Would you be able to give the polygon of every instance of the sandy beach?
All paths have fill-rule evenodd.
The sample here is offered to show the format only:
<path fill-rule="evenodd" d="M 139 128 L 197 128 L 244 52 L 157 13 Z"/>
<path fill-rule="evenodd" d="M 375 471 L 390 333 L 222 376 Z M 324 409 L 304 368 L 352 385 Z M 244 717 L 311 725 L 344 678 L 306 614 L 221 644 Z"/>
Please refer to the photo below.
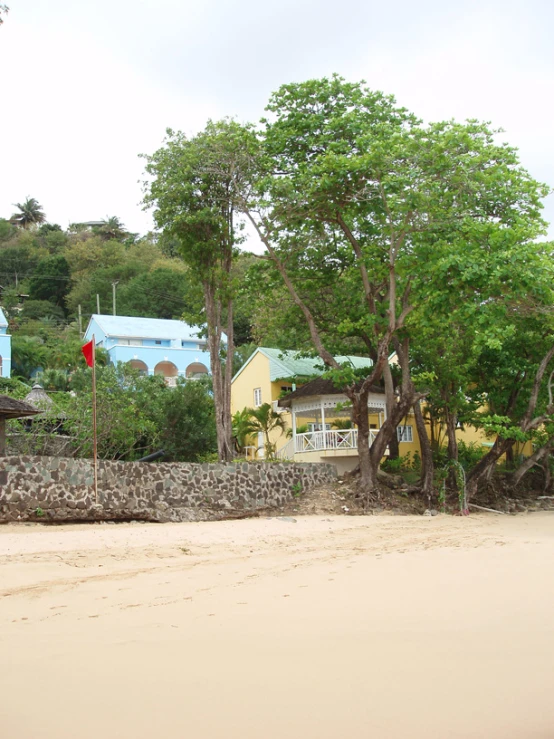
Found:
<path fill-rule="evenodd" d="M 300 517 L 296 520 L 262 519 L 215 523 L 91 525 L 58 527 L 10 526 L 0 527 L 0 723 L 2 739 L 184 739 L 281 739 L 444 738 L 529 739 L 554 737 L 554 704 L 551 697 L 554 674 L 554 513 L 516 516 L 426 517 Z"/>

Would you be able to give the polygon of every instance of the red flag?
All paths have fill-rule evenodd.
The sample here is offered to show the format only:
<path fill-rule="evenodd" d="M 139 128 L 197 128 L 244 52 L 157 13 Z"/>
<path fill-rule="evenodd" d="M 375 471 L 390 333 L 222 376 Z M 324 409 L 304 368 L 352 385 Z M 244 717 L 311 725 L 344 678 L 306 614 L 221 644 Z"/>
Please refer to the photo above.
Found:
<path fill-rule="evenodd" d="M 82 346 L 82 352 L 85 358 L 86 362 L 89 367 L 92 367 L 94 362 L 94 344 L 93 340 L 90 341 Z"/>

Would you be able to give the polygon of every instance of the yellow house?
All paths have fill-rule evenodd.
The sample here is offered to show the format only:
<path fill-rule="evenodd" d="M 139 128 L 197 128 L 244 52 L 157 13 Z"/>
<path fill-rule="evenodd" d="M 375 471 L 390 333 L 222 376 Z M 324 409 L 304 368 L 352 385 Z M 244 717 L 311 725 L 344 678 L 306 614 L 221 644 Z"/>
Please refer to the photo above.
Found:
<path fill-rule="evenodd" d="M 254 408 L 269 402 L 275 411 L 281 413 L 287 429 L 293 429 L 293 415 L 289 409 L 279 406 L 279 399 L 324 371 L 324 365 L 320 359 L 301 357 L 298 352 L 262 347 L 257 349 L 232 379 L 231 410 L 233 414 L 246 408 Z M 276 431 L 271 434 L 270 440 L 276 447 L 278 456 L 282 458 L 293 458 L 291 439 L 284 433 Z M 372 362 L 369 358 L 350 356 L 338 356 L 336 360 L 342 363 L 349 362 L 356 368 L 370 367 Z M 260 433 L 251 447 L 247 448 L 247 455 L 260 458 L 264 456 L 264 441 Z M 314 433 L 320 430 L 321 421 L 315 413 L 304 419 L 308 431 Z M 312 455 L 309 461 L 321 461 Z M 342 416 L 348 416 L 347 410 Z"/>
<path fill-rule="evenodd" d="M 233 378 L 231 396 L 232 413 L 270 403 L 275 411 L 281 413 L 289 434 L 277 430 L 271 433 L 270 440 L 277 450 L 277 457 L 302 462 L 330 462 L 336 465 L 339 475 L 357 466 L 357 430 L 350 421 L 349 399 L 333 386 L 332 382 L 316 376 L 324 372 L 322 360 L 299 357 L 297 352 L 259 347 Z M 397 429 L 400 457 L 421 452 L 412 411 Z M 376 386 L 369 395 L 368 410 L 370 426 L 370 444 L 386 417 L 386 405 L 384 392 Z M 467 425 L 457 431 L 458 440 L 467 443 L 477 443 L 485 447 L 492 446 L 493 441 L 480 430 Z M 264 456 L 264 439 L 260 433 L 247 450 L 247 456 L 260 458 Z M 373 363 L 367 357 L 335 357 L 339 363 L 349 362 L 356 368 L 370 367 Z M 527 444 L 516 452 L 531 453 L 531 445 Z M 436 439 L 442 430 L 437 425 L 434 429 Z"/>

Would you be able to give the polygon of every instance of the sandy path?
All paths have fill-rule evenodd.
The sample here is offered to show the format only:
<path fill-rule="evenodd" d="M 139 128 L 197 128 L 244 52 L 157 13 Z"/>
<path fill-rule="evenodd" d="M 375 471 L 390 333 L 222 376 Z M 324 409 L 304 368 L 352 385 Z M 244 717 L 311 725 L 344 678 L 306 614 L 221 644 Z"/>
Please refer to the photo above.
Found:
<path fill-rule="evenodd" d="M 0 527 L 0 736 L 4 739 L 149 739 L 278 739 L 445 738 L 528 739 L 554 737 L 554 706 L 551 696 L 554 674 L 554 514 L 511 517 L 442 517 L 300 518 L 294 523 L 274 519 L 195 524 L 40 527 Z"/>

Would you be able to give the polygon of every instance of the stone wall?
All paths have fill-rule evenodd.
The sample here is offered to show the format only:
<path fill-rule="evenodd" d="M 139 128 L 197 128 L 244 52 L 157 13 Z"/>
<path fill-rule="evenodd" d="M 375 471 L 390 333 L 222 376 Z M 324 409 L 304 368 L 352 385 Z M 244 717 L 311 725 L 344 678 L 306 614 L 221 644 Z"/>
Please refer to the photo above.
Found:
<path fill-rule="evenodd" d="M 336 479 L 336 467 L 328 464 L 258 463 L 216 464 L 154 463 L 99 461 L 98 466 L 98 501 L 95 497 L 92 460 L 33 456 L 11 456 L 0 459 L 0 522 L 31 520 L 54 521 L 83 520 L 150 520 L 155 521 L 204 520 L 238 516 L 257 509 L 276 508 L 291 500 L 293 495 Z"/>

